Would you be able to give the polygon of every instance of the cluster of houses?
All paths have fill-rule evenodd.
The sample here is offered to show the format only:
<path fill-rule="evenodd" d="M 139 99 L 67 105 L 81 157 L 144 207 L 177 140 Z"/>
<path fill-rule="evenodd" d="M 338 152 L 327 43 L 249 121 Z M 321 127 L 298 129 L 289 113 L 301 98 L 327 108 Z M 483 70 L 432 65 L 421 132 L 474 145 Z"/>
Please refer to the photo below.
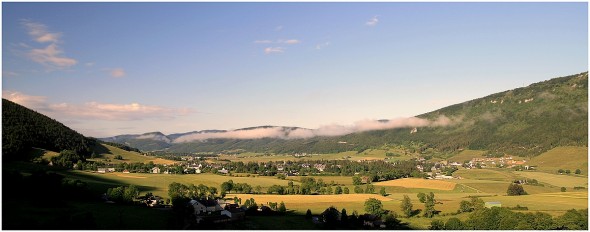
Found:
<path fill-rule="evenodd" d="M 241 207 L 237 204 L 231 204 L 226 202 L 222 200 L 204 199 L 193 199 L 188 203 L 193 209 L 193 213 L 196 217 L 197 223 L 201 223 L 207 221 L 214 223 L 219 223 L 242 220 L 245 218 L 245 206 Z"/>
<path fill-rule="evenodd" d="M 516 166 L 520 166 L 524 165 L 526 166 L 525 169 L 529 170 L 530 166 L 524 164 L 526 164 L 526 160 L 516 160 L 511 156 L 503 156 L 505 157 L 493 158 L 474 158 L 467 163 L 466 162 L 463 166 L 468 169 L 477 168 L 477 166 L 482 167 L 480 168 L 493 167 L 499 167 L 512 168 Z"/>

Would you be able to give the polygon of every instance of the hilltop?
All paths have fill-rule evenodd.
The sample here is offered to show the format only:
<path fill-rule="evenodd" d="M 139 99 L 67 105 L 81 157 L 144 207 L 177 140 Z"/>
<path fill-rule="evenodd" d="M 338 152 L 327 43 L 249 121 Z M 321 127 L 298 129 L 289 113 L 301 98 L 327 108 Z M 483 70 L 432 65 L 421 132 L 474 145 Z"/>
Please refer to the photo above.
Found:
<path fill-rule="evenodd" d="M 164 149 L 171 152 L 219 152 L 238 149 L 257 152 L 292 153 L 301 152 L 330 153 L 354 150 L 359 151 L 366 149 L 379 147 L 385 144 L 419 144 L 418 148 L 420 152 L 430 149 L 446 152 L 453 152 L 466 149 L 479 150 L 487 150 L 493 153 L 506 153 L 516 155 L 537 155 L 559 146 L 587 146 L 588 88 L 588 72 L 561 77 L 498 93 L 443 108 L 417 116 L 417 118 L 435 120 L 441 116 L 453 119 L 453 123 L 447 126 L 432 127 L 428 126 L 415 128 L 411 127 L 353 133 L 341 136 L 321 136 L 299 139 L 263 138 L 259 139 L 215 138 L 185 142 L 174 141 L 184 135 L 228 132 L 224 130 L 200 131 L 165 136 L 157 131 L 158 137 L 150 138 L 153 134 L 115 136 L 101 140 L 122 143 L 147 151 Z M 287 134 L 292 131 L 309 129 L 293 127 L 279 127 L 265 126 L 240 129 L 234 131 L 258 128 L 277 128 Z M 388 120 L 379 120 L 381 124 Z"/>
<path fill-rule="evenodd" d="M 57 121 L 39 113 L 5 99 L 2 99 L 2 142 L 3 158 L 8 159 L 21 160 L 30 158 L 25 155 L 30 154 L 33 147 L 54 151 L 71 150 L 83 155 L 90 155 L 94 146 L 97 143 L 95 139 L 88 138 Z"/>

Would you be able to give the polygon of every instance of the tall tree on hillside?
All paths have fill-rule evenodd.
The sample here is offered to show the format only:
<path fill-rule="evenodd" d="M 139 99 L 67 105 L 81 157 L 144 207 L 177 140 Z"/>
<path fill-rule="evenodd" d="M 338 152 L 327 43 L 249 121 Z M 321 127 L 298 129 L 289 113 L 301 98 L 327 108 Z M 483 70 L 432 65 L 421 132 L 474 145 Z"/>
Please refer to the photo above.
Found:
<path fill-rule="evenodd" d="M 230 193 L 234 186 L 234 184 L 232 180 L 228 180 L 230 181 L 223 182 L 221 185 L 221 191 L 224 192 Z"/>
<path fill-rule="evenodd" d="M 375 214 L 373 215 L 381 216 L 384 212 L 382 202 L 379 200 L 374 198 L 370 198 L 366 200 L 364 205 L 365 207 L 365 211 L 370 214 Z"/>
<path fill-rule="evenodd" d="M 435 208 L 434 207 L 436 202 L 434 197 L 434 193 L 430 192 L 426 197 L 424 213 L 424 216 L 429 218 L 433 217 L 436 212 Z"/>
<path fill-rule="evenodd" d="M 411 200 L 408 195 L 404 195 L 403 198 L 401 205 L 402 213 L 403 211 L 407 218 L 412 216 L 413 207 L 413 203 L 412 205 Z"/>
<path fill-rule="evenodd" d="M 417 194 L 417 196 L 419 200 L 421 203 L 425 203 L 426 201 L 426 194 L 422 192 L 421 192 Z"/>

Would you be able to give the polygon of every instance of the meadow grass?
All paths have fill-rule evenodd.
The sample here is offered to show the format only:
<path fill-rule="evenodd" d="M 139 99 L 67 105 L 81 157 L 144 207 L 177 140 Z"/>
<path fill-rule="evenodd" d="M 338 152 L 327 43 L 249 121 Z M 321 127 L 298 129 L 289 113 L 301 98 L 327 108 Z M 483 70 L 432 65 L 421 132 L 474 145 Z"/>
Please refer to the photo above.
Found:
<path fill-rule="evenodd" d="M 40 157 L 45 160 L 50 161 L 52 157 L 60 156 L 59 155 L 59 153 L 39 148 L 34 148 L 32 149 L 33 157 Z"/>
<path fill-rule="evenodd" d="M 471 160 L 473 158 L 483 158 L 487 151 L 477 150 L 464 150 L 462 151 L 447 160 L 452 161 L 462 163 L 467 160 Z"/>
<path fill-rule="evenodd" d="M 505 181 L 513 181 L 516 177 L 507 169 L 461 169 L 454 172 L 453 175 L 455 177 L 460 177 L 466 179 L 484 180 Z"/>
<path fill-rule="evenodd" d="M 570 169 L 573 174 L 576 169 L 581 169 L 583 175 L 588 175 L 588 147 L 581 147 L 568 146 L 564 147 L 558 147 L 550 150 L 538 156 L 532 158 L 526 165 L 537 165 L 537 170 L 550 173 L 556 173 L 560 169 Z"/>
<path fill-rule="evenodd" d="M 579 186 L 588 188 L 588 179 L 584 177 L 572 175 L 568 175 L 552 174 L 541 172 L 524 172 L 515 172 L 516 175 L 531 179 L 535 179 L 542 183 L 544 183 L 555 186 L 560 187 L 574 187 Z"/>
<path fill-rule="evenodd" d="M 456 183 L 439 180 L 432 180 L 416 178 L 402 178 L 404 179 L 399 179 L 380 182 L 374 183 L 374 185 L 379 186 L 396 186 L 408 188 L 423 188 L 427 189 L 450 190 L 454 190 Z"/>
<path fill-rule="evenodd" d="M 116 164 L 121 163 L 149 163 L 150 161 L 156 164 L 164 164 L 169 165 L 174 164 L 179 162 L 176 161 L 168 160 L 151 156 L 145 156 L 139 153 L 127 151 L 119 148 L 104 144 L 101 144 L 101 146 L 104 146 L 107 150 L 99 154 L 100 158 L 88 159 L 90 161 L 98 161 L 103 162 Z M 116 155 L 121 155 L 123 159 L 119 160 L 115 159 Z M 108 162 L 104 160 L 106 159 L 110 160 Z"/>
<path fill-rule="evenodd" d="M 560 212 L 572 209 L 584 209 L 588 208 L 588 192 L 555 192 L 553 193 L 545 193 L 516 196 L 499 196 L 481 197 L 485 201 L 497 201 L 501 202 L 503 207 L 514 207 L 517 205 L 529 207 L 529 211 L 556 211 Z"/>

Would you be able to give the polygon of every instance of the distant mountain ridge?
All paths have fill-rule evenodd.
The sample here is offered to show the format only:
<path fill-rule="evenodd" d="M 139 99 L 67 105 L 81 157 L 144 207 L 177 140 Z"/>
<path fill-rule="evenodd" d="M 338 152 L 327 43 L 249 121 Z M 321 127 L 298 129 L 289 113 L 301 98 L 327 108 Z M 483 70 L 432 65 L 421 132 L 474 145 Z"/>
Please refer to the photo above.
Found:
<path fill-rule="evenodd" d="M 462 149 L 478 149 L 520 155 L 536 155 L 557 146 L 587 146 L 588 110 L 588 72 L 557 78 L 494 94 L 481 98 L 449 106 L 417 116 L 416 118 L 434 120 L 443 116 L 457 119 L 457 122 L 449 126 L 435 127 L 426 126 L 415 129 L 408 127 L 352 133 L 341 136 L 319 136 L 310 138 L 286 139 L 268 137 L 256 139 L 224 138 L 212 138 L 179 143 L 173 142 L 183 136 L 200 134 L 233 132 L 224 130 L 198 131 L 168 135 L 159 134 L 125 135 L 102 139 L 100 140 L 122 143 L 145 151 L 156 150 L 166 150 L 172 152 L 201 152 L 205 151 L 218 152 L 239 149 L 257 152 L 271 152 L 282 153 L 305 152 L 330 153 L 351 150 L 360 150 L 373 147 L 378 147 L 384 144 L 406 144 L 412 142 L 422 143 L 421 151 L 431 148 L 441 151 L 454 151 Z M 233 131 L 245 131 L 257 129 L 271 129 L 288 134 L 298 130 L 311 130 L 306 128 L 292 127 L 261 126 L 238 129 Z M 387 123 L 390 121 L 382 118 L 378 123 Z M 338 143 L 344 140 L 348 143 Z M 153 135 L 154 139 L 148 138 Z"/>

